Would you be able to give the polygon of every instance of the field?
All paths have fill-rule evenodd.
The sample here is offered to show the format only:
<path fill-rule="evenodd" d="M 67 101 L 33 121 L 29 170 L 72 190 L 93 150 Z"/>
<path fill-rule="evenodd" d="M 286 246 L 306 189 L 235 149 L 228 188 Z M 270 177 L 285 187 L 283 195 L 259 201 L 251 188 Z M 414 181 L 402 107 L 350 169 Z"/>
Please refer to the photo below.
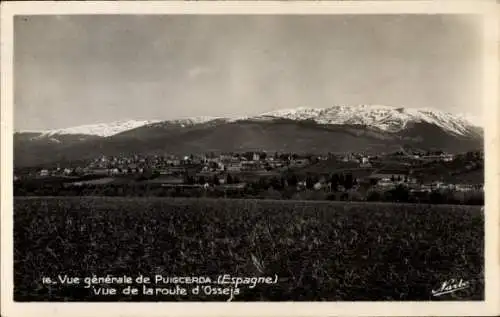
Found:
<path fill-rule="evenodd" d="M 84 288 L 42 285 L 42 277 L 55 277 L 59 274 L 80 277 L 111 274 L 120 275 L 208 276 L 214 278 L 222 273 L 240 276 L 278 276 L 277 284 L 243 288 L 233 301 L 290 301 L 419 300 L 482 300 L 484 296 L 483 263 L 484 215 L 480 208 L 471 206 L 371 204 L 341 202 L 232 200 L 152 198 L 61 197 L 26 198 L 16 197 L 14 203 L 14 295 L 16 301 L 44 301 L 183 300 L 228 300 L 228 295 L 213 296 L 203 295 L 99 296 Z M 434 298 L 431 291 L 452 278 L 470 282 L 469 288 Z"/>

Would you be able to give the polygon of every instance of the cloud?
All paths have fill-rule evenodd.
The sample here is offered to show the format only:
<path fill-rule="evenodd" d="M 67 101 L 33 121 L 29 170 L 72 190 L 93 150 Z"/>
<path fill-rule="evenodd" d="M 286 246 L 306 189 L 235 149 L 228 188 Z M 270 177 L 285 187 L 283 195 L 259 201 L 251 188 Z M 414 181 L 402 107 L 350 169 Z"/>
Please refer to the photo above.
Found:
<path fill-rule="evenodd" d="M 211 72 L 211 69 L 207 67 L 200 66 L 196 66 L 188 70 L 188 77 L 191 79 L 196 79 L 203 75 Z"/>

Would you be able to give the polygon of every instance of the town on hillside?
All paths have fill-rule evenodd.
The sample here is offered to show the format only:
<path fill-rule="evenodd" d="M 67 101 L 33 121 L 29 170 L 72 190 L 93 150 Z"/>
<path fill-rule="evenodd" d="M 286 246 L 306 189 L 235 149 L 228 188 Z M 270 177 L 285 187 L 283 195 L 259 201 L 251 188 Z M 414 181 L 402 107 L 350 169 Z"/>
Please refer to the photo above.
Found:
<path fill-rule="evenodd" d="M 182 157 L 171 155 L 158 155 L 102 156 L 75 166 L 57 164 L 50 168 L 15 169 L 14 180 L 15 195 L 101 195 L 121 196 L 136 195 L 173 196 L 204 196 L 249 198 L 353 200 L 449 203 L 465 203 L 482 204 L 484 194 L 484 151 L 469 152 L 455 155 L 439 151 L 418 152 L 401 150 L 397 152 L 374 155 L 363 153 L 330 153 L 323 155 L 253 151 L 238 153 L 223 153 L 187 154 Z"/>

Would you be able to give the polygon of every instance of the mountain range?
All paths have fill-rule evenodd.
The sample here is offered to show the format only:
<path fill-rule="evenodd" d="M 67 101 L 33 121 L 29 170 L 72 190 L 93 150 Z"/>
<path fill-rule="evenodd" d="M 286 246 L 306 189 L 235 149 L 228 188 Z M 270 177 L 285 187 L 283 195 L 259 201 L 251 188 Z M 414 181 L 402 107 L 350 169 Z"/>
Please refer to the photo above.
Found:
<path fill-rule="evenodd" d="M 197 117 L 173 120 L 129 120 L 95 124 L 44 131 L 22 131 L 14 133 L 14 162 L 16 167 L 41 165 L 57 162 L 73 162 L 102 155 L 159 154 L 169 153 L 176 154 L 259 150 L 276 152 L 313 152 L 317 153 L 359 151 L 374 152 L 397 150 L 402 146 L 417 148 L 422 150 L 435 149 L 457 152 L 480 149 L 483 145 L 483 129 L 465 117 L 431 109 L 414 109 L 398 107 L 371 105 L 359 106 L 336 106 L 328 108 L 308 108 L 304 107 L 274 111 L 254 116 L 234 118 L 210 117 Z"/>

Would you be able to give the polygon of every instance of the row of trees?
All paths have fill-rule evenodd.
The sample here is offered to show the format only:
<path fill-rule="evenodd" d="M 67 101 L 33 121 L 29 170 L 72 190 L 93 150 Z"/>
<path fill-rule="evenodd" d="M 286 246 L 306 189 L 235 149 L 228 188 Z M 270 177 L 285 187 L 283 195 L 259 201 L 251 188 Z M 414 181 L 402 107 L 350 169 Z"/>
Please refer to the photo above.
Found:
<path fill-rule="evenodd" d="M 221 184 L 220 180 L 219 175 L 207 176 L 203 176 L 195 177 L 191 175 L 187 174 L 186 173 L 183 177 L 183 183 L 189 185 L 194 185 L 196 184 L 203 185 L 207 183 L 213 185 L 219 185 Z M 224 177 L 224 182 L 227 184 L 237 184 L 243 181 L 241 178 L 236 175 L 228 174 Z"/>
<path fill-rule="evenodd" d="M 282 178 L 286 183 L 290 186 L 296 187 L 300 181 L 305 181 L 307 189 L 312 189 L 316 183 L 318 183 L 323 178 L 324 182 L 331 183 L 332 191 L 338 191 L 340 185 L 344 187 L 344 188 L 348 190 L 352 188 L 358 184 L 358 180 L 350 173 L 336 173 L 328 175 L 323 176 L 315 174 L 308 174 L 305 176 L 300 177 L 296 174 L 290 171 L 287 171 Z"/>
<path fill-rule="evenodd" d="M 266 176 L 260 177 L 256 182 L 255 177 L 249 178 L 232 174 L 226 174 L 223 181 L 227 184 L 237 184 L 243 182 L 249 183 L 253 186 L 265 189 L 271 187 L 277 190 L 281 190 L 287 187 L 297 187 L 300 182 L 305 182 L 307 189 L 312 189 L 316 183 L 322 180 L 327 183 L 331 183 L 333 191 L 338 191 L 340 186 L 342 186 L 348 190 L 358 184 L 358 180 L 350 173 L 344 173 L 321 176 L 316 174 L 309 174 L 300 176 L 294 172 L 288 171 L 282 175 L 269 177 Z M 213 185 L 220 185 L 221 183 L 218 175 L 210 176 L 201 176 L 197 177 L 188 174 L 184 174 L 183 179 L 183 183 L 190 185 L 198 184 L 202 185 L 206 183 Z"/>
<path fill-rule="evenodd" d="M 310 190 L 298 191 L 294 187 L 289 187 L 279 190 L 278 178 L 265 183 L 250 184 L 247 188 L 236 190 L 228 190 L 221 187 L 212 188 L 208 190 L 201 188 L 168 188 L 146 184 L 138 185 L 89 185 L 68 187 L 55 184 L 47 184 L 39 186 L 24 186 L 17 184 L 14 188 L 14 196 L 135 196 L 185 197 L 241 198 L 316 200 L 370 201 L 410 203 L 449 204 L 484 205 L 484 194 L 480 192 L 459 193 L 448 191 L 436 191 L 429 193 L 411 193 L 403 185 L 387 191 L 380 191 L 370 190 L 364 195 L 359 192 L 330 192 Z"/>
<path fill-rule="evenodd" d="M 412 193 L 406 188 L 402 186 L 397 186 L 396 188 L 386 191 L 371 191 L 367 193 L 366 200 L 369 201 L 384 201 L 391 202 L 414 203 L 445 204 L 455 204 L 478 205 L 484 205 L 484 196 L 483 192 L 475 191 L 464 193 L 459 193 L 451 191 L 437 191 L 417 193 Z"/>

